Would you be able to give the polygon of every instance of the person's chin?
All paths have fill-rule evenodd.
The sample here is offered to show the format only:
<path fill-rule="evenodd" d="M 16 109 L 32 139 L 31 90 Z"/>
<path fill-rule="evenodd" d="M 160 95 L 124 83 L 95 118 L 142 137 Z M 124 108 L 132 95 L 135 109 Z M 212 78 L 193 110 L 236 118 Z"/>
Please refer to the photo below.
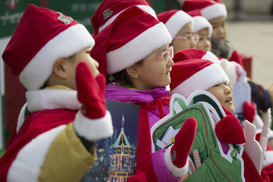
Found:
<path fill-rule="evenodd" d="M 230 105 L 226 106 L 225 108 L 232 113 L 234 113 L 235 109 L 233 105 L 232 106 Z"/>

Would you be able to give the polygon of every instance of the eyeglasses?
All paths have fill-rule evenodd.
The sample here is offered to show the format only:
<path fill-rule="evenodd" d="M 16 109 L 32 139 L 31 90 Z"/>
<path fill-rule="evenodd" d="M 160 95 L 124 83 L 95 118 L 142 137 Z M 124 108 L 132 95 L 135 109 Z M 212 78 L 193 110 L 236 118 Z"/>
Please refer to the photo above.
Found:
<path fill-rule="evenodd" d="M 167 64 L 170 58 L 171 59 L 172 59 L 174 55 L 174 53 L 173 46 L 170 46 L 168 50 L 163 52 L 161 56 L 157 58 L 151 58 L 143 59 L 146 61 L 155 59 L 159 59 L 163 61 L 164 64 Z"/>
<path fill-rule="evenodd" d="M 199 35 L 197 34 L 188 34 L 185 36 L 177 36 L 173 38 L 176 39 L 185 39 L 187 43 L 188 42 L 189 43 L 194 42 L 198 42 L 199 38 Z"/>

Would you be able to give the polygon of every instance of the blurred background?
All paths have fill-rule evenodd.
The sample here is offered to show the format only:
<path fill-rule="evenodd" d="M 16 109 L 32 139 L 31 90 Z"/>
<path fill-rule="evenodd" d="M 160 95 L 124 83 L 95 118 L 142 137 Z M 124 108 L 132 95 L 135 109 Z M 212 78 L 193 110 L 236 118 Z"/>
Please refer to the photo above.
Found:
<path fill-rule="evenodd" d="M 244 55 L 244 61 L 249 77 L 255 82 L 264 87 L 273 81 L 273 0 L 221 0 L 226 6 L 228 11 L 227 26 L 228 38 L 238 52 Z M 70 16 L 80 23 L 84 24 L 91 33 L 93 32 L 90 20 L 92 16 L 103 0 L 15 0 L 0 0 L 0 56 L 7 44 L 22 15 L 28 4 L 32 3 L 42 7 L 46 7 Z M 0 89 L 1 93 L 0 102 L 0 157 L 8 145 L 9 139 L 13 125 L 16 121 L 21 108 L 26 101 L 24 94 L 26 90 L 21 85 L 17 77 L 13 76 L 9 68 L 3 63 L 1 55 L 0 68 Z M 147 0 L 157 13 L 172 9 L 180 9 L 184 0 Z"/>

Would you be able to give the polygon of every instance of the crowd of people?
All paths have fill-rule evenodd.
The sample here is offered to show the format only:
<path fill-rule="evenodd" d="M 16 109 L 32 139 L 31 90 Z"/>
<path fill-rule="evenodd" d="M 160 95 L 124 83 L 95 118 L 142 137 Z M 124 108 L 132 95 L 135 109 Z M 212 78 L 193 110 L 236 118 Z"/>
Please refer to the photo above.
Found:
<path fill-rule="evenodd" d="M 136 173 L 128 178 L 128 182 L 183 181 L 273 181 L 273 131 L 269 130 L 264 162 L 263 161 L 260 172 L 256 167 L 251 154 L 243 148 L 247 140 L 245 133 L 243 121 L 247 120 L 257 127 L 256 139 L 258 142 L 263 126 L 264 115 L 272 105 L 272 94 L 246 77 L 241 55 L 227 39 L 226 21 L 227 13 L 225 5 L 219 0 L 185 0 L 181 9 L 162 12 L 157 14 L 145 0 L 104 0 L 91 18 L 94 33 L 91 35 L 86 28 L 67 15 L 31 4 L 27 7 L 2 56 L 4 60 L 27 90 L 26 94 L 27 102 L 22 108 L 12 133 L 9 147 L 0 159 L 0 181 L 52 181 L 80 181 L 97 160 L 95 140 L 110 137 L 113 133 L 111 114 L 106 108 L 106 99 L 140 106 L 139 113 L 136 165 Z M 172 95 L 179 94 L 186 99 L 197 91 L 203 91 L 216 99 L 223 114 L 223 118 L 212 118 L 215 125 L 210 128 L 215 133 L 210 136 L 220 144 L 214 149 L 207 145 L 201 146 L 211 152 L 200 151 L 201 166 L 193 173 L 188 169 L 192 161 L 192 147 L 198 134 L 203 132 L 199 121 L 193 115 L 187 118 L 175 136 L 172 144 L 156 151 L 152 150 L 151 131 L 158 121 L 170 113 L 170 102 Z M 226 159 L 228 155 L 232 155 L 232 163 Z"/>

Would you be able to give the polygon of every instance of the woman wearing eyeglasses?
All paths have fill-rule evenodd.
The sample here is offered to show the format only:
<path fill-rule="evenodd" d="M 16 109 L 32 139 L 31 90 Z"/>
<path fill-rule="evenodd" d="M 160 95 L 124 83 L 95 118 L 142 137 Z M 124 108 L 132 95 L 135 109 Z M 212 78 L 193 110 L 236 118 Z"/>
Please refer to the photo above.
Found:
<path fill-rule="evenodd" d="M 178 52 L 180 50 L 190 48 L 195 48 L 199 38 L 198 34 L 194 34 L 193 28 L 194 22 L 192 17 L 183 11 L 181 10 L 170 10 L 158 14 L 157 16 L 159 21 L 163 22 L 167 28 L 171 35 L 173 40 L 172 40 L 171 44 L 174 48 L 174 53 Z"/>

